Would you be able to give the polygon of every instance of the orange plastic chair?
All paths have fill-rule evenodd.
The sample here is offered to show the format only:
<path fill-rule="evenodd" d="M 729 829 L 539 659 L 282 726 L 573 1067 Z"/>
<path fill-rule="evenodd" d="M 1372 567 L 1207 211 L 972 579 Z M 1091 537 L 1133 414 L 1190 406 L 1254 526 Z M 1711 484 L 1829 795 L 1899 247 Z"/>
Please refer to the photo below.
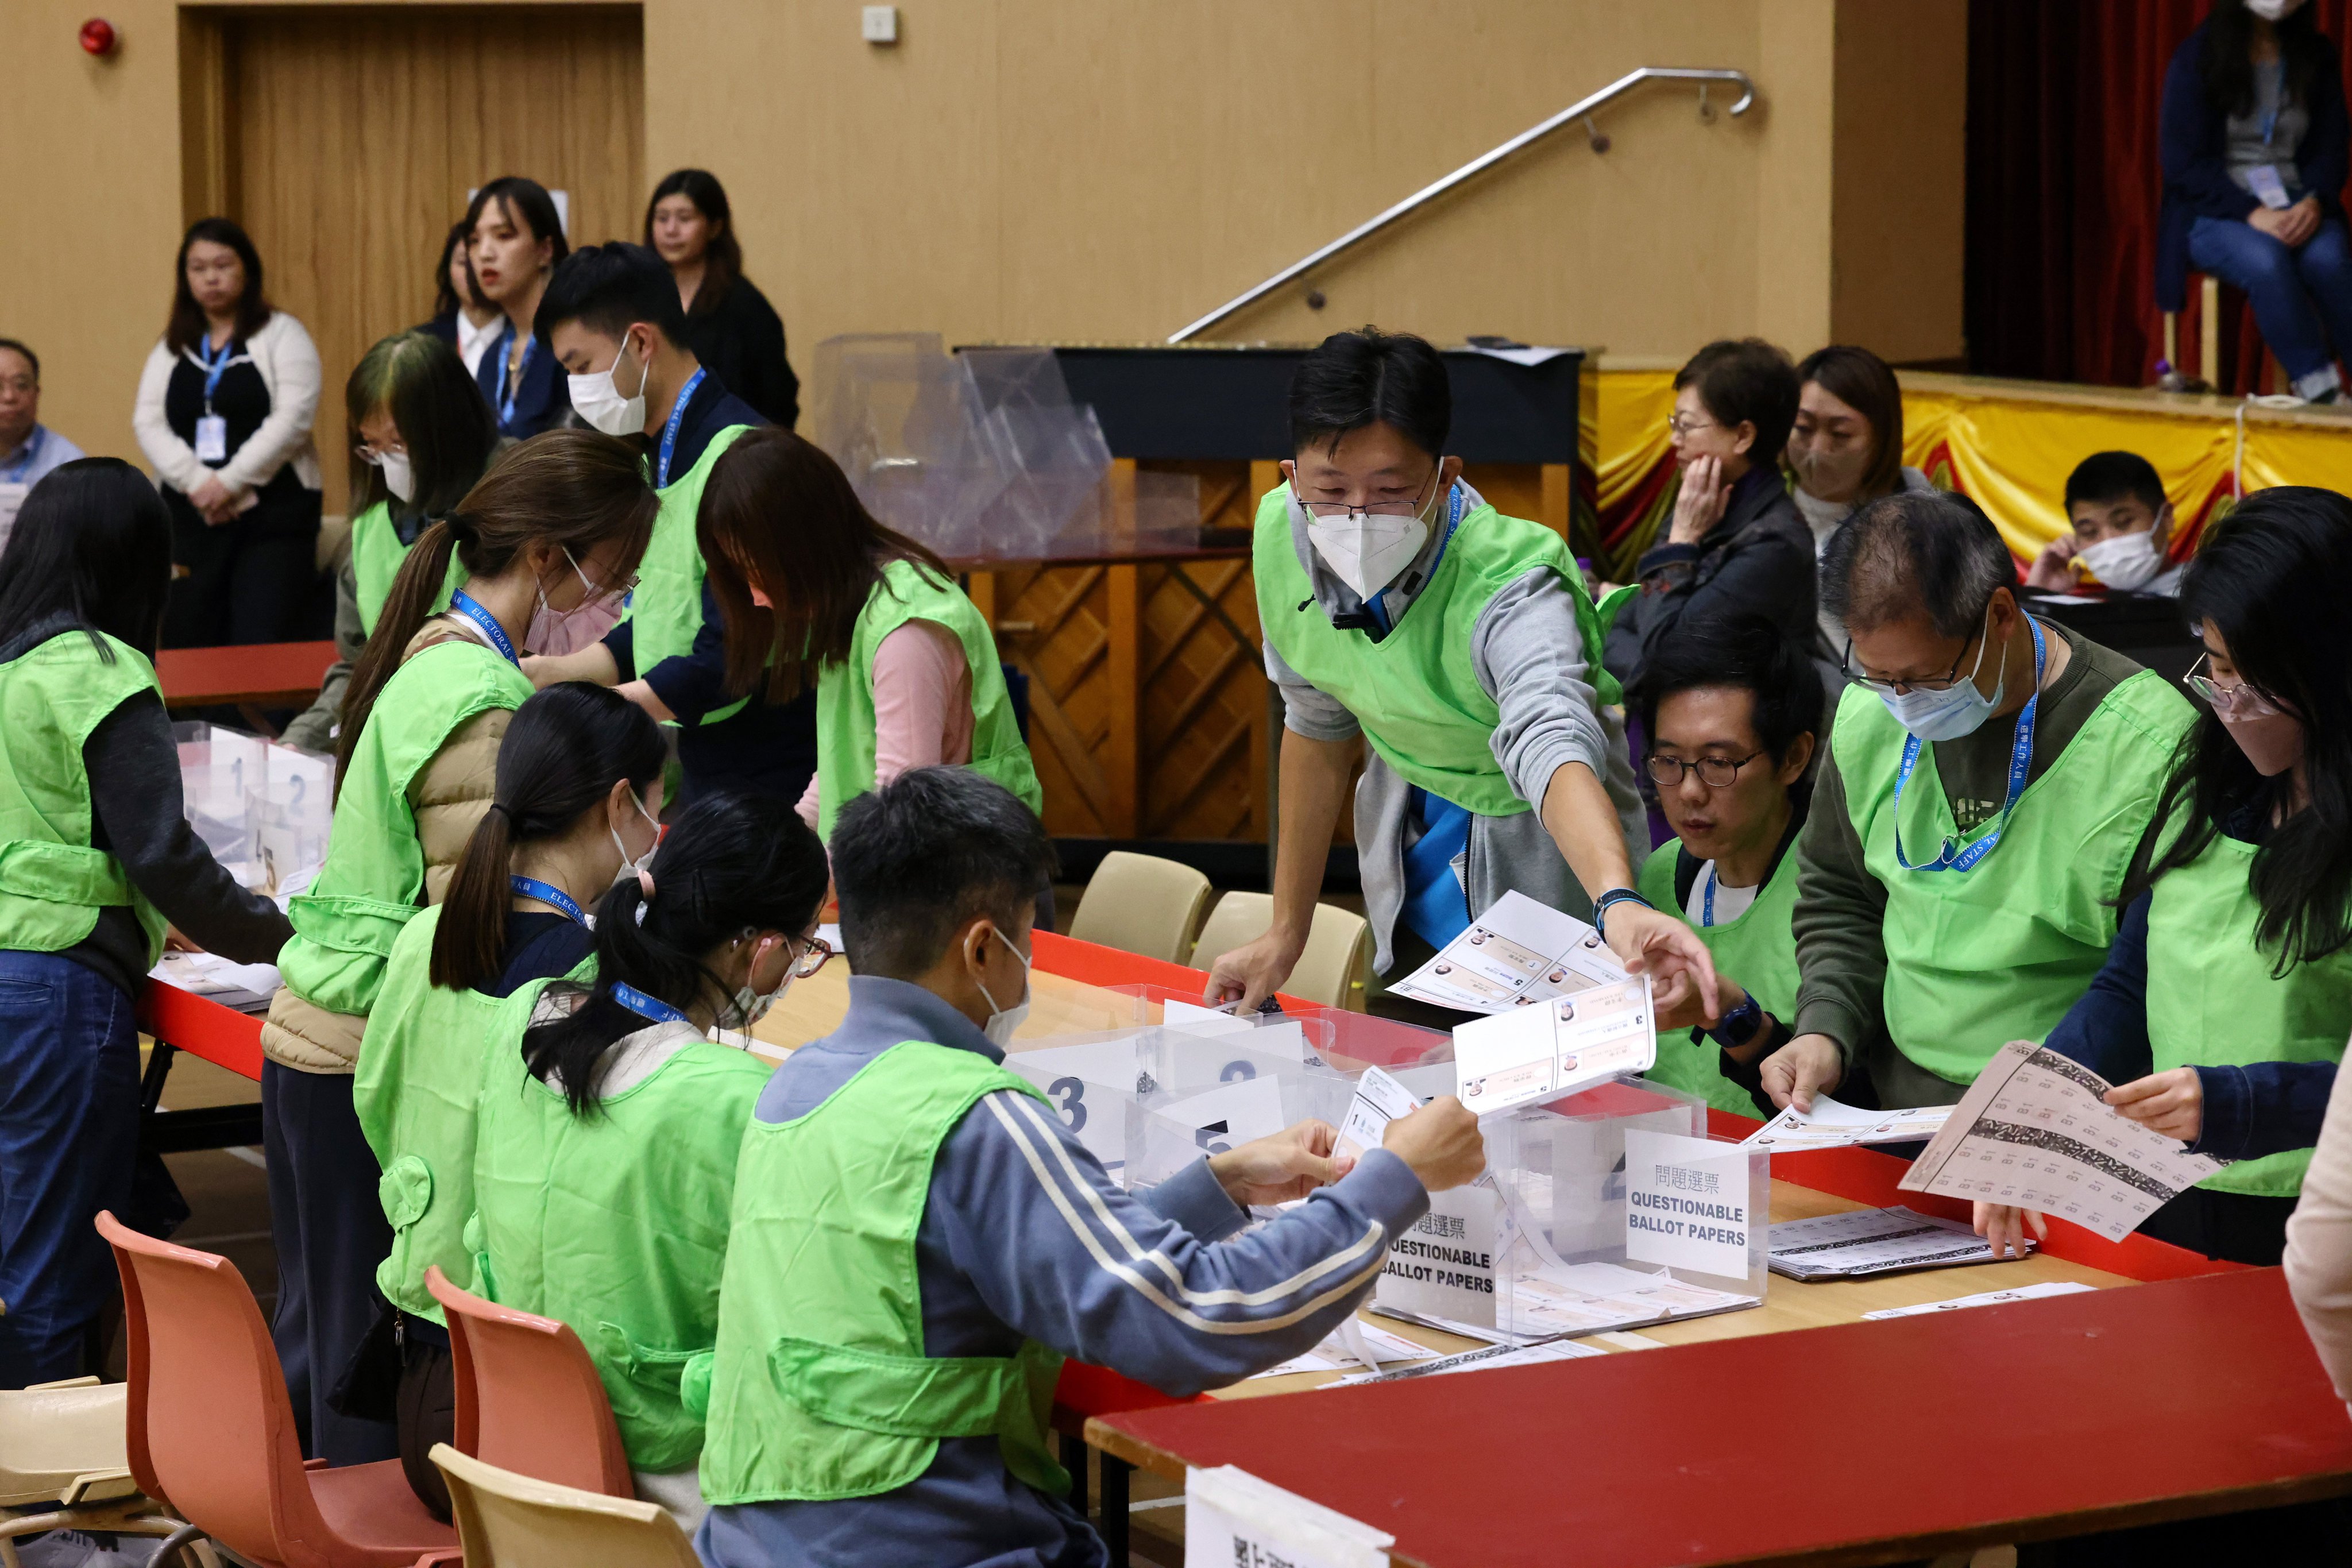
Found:
<path fill-rule="evenodd" d="M 456 1449 L 501 1469 L 557 1485 L 621 1498 L 635 1498 L 629 1461 L 595 1365 L 576 1332 L 560 1321 L 500 1306 L 452 1285 L 436 1265 L 426 1268 L 426 1287 L 443 1308 L 452 1346 Z"/>
<path fill-rule="evenodd" d="M 262 1568 L 405 1568 L 460 1563 L 456 1531 L 433 1520 L 415 1498 L 397 1460 L 331 1468 L 302 1460 L 280 1363 L 250 1289 L 228 1259 L 141 1236 L 101 1211 L 95 1225 L 114 1253 L 124 1293 L 128 1364 L 127 1455 L 132 1476 L 150 1498 L 172 1500 L 172 1508 L 205 1535 Z"/>

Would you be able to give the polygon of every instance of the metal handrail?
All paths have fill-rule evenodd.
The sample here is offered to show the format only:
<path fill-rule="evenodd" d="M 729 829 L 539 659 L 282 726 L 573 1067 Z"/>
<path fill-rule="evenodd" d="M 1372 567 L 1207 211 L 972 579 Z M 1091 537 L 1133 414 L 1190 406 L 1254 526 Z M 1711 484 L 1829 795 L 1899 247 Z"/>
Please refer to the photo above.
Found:
<path fill-rule="evenodd" d="M 1171 335 L 1168 342 L 1182 342 L 1343 252 L 1461 184 L 1649 80 L 1698 81 L 1702 113 L 1706 115 L 1706 83 L 1737 82 L 1741 93 L 1728 111 L 1738 117 L 1752 105 L 1755 88 L 1747 74 L 1737 69 L 1643 67 L 1634 70 L 1427 186 Z M 1606 151 L 1607 139 L 1593 130 L 1595 151 Z"/>

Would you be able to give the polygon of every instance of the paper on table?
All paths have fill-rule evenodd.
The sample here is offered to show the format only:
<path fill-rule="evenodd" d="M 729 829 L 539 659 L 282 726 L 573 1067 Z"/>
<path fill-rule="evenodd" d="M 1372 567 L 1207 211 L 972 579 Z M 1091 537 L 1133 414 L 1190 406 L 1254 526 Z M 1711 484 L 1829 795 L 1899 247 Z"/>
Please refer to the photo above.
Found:
<path fill-rule="evenodd" d="M 1312 1350 L 1294 1357 L 1244 1381 L 1303 1373 L 1330 1371 L 1351 1365 L 1377 1370 L 1387 1364 L 1429 1359 L 1440 1353 L 1352 1314 Z M 1351 1343 L 1351 1340 L 1360 1341 L 1361 1349 Z"/>
<path fill-rule="evenodd" d="M 1418 1109 L 1419 1099 L 1390 1074 L 1376 1066 L 1368 1068 L 1358 1080 L 1355 1092 L 1339 1131 L 1336 1152 L 1351 1160 L 1360 1159 L 1369 1150 L 1380 1146 L 1388 1122 Z"/>
<path fill-rule="evenodd" d="M 1524 1271 L 1516 1278 L 1513 1317 L 1517 1342 L 1526 1342 L 1561 1336 L 1580 1336 L 1630 1325 L 1654 1324 L 1757 1306 L 1757 1298 L 1684 1283 L 1664 1269 L 1653 1273 L 1602 1262 Z M 1432 1314 L 1402 1310 L 1375 1297 L 1373 1311 L 1496 1344 L 1511 1342 L 1513 1337 L 1496 1329 Z"/>
<path fill-rule="evenodd" d="M 283 983 L 278 967 L 268 963 L 238 964 L 211 953 L 165 953 L 150 973 L 152 977 L 193 994 L 207 997 L 240 1010 L 267 1005 Z"/>
<path fill-rule="evenodd" d="M 1270 1566 L 1277 1561 L 1293 1568 L 1387 1568 L 1393 1536 L 1229 1466 L 1192 1468 L 1186 1472 L 1185 1568 L 1234 1568 L 1237 1564 Z"/>
<path fill-rule="evenodd" d="M 1967 1225 L 1897 1206 L 1856 1210 L 1772 1225 L 1769 1265 L 1772 1272 L 1798 1279 L 1859 1278 L 1893 1272 L 1992 1262 L 1990 1246 Z"/>
<path fill-rule="evenodd" d="M 1789 1107 L 1742 1142 L 1745 1147 L 1762 1148 L 1774 1152 L 1792 1152 L 1858 1144 L 1926 1141 L 1942 1128 L 1953 1108 L 1942 1106 L 1888 1111 L 1862 1110 L 1817 1093 L 1810 1114 Z"/>
<path fill-rule="evenodd" d="M 1515 891 L 1508 891 L 1434 957 L 1390 989 L 1396 994 L 1458 1011 L 1497 1014 L 1624 977 L 1624 970 L 1593 927 Z"/>
<path fill-rule="evenodd" d="M 1656 1037 L 1647 974 L 1595 985 L 1573 996 L 1549 1000 L 1542 1005 L 1462 1024 L 1454 1031 L 1457 1095 L 1465 1106 L 1482 1115 L 1558 1096 L 1592 1082 L 1646 1069 L 1655 1062 Z"/>
<path fill-rule="evenodd" d="M 1952 1310 L 1997 1305 L 2015 1301 L 2089 1291 L 2095 1288 L 2077 1281 L 2050 1281 L 1997 1291 L 1981 1293 L 1913 1306 L 1878 1310 L 1863 1314 L 1864 1319 L 1874 1321 L 1934 1313 Z"/>
<path fill-rule="evenodd" d="M 2111 1241 L 2120 1241 L 2160 1205 L 2223 1167 L 2224 1161 L 2185 1153 L 2182 1144 L 2118 1113 L 2100 1098 L 2113 1086 L 2082 1065 L 2024 1040 L 2004 1045 L 1975 1080 L 1947 1122 L 1899 1183 L 1900 1188 L 2042 1210 L 2081 1225 Z"/>
<path fill-rule="evenodd" d="M 1491 1370 L 1605 1355 L 1605 1351 L 1560 1340 L 1532 1345 L 1518 1346 L 1497 1344 L 1449 1355 L 1395 1371 L 1359 1373 L 1335 1381 L 1333 1387 L 1394 1381 L 1460 1372 Z"/>

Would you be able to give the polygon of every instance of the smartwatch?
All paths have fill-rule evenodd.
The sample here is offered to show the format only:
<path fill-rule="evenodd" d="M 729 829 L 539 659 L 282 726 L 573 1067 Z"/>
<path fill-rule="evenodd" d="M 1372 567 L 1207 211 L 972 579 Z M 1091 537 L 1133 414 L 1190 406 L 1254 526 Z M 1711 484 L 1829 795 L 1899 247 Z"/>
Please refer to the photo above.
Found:
<path fill-rule="evenodd" d="M 1712 1027 L 1705 1030 L 1709 1038 L 1724 1049 L 1736 1049 L 1754 1043 L 1765 1026 L 1765 1010 L 1750 992 Z"/>

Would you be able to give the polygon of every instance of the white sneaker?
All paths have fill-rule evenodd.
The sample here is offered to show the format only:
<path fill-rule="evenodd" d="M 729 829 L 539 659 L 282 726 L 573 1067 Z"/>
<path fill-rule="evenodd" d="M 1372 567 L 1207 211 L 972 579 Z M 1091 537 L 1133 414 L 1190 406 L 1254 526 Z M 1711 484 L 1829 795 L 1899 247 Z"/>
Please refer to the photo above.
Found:
<path fill-rule="evenodd" d="M 56 1531 L 16 1543 L 22 1568 L 140 1568 L 151 1562 L 161 1543 L 158 1538 L 118 1537 L 119 1548 L 105 1547 L 92 1535 L 75 1531 Z"/>

